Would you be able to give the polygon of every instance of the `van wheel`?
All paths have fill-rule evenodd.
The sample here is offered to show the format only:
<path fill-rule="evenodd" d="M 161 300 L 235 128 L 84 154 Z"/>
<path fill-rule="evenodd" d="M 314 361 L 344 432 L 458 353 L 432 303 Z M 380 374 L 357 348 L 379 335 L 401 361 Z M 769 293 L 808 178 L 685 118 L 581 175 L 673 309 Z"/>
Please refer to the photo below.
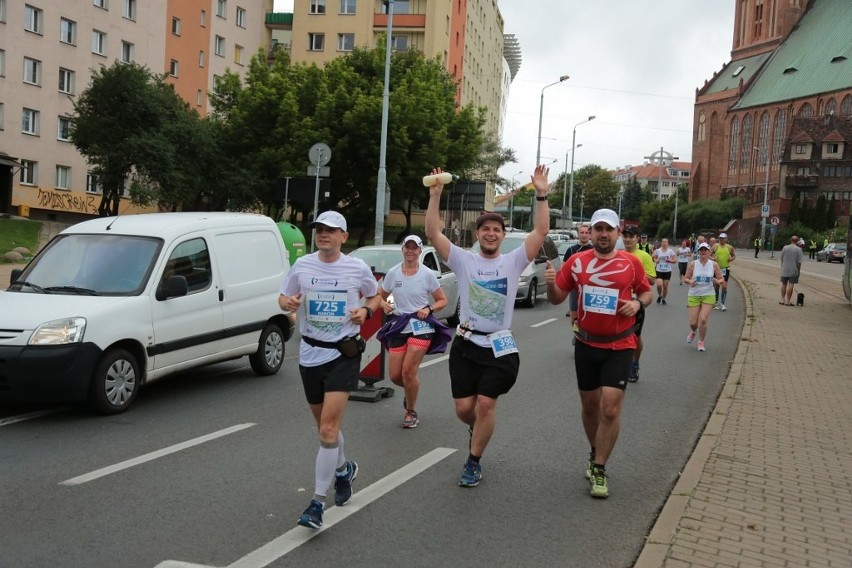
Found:
<path fill-rule="evenodd" d="M 524 303 L 527 308 L 533 308 L 535 305 L 537 293 L 537 280 L 533 279 L 530 283 L 527 296 Z"/>
<path fill-rule="evenodd" d="M 135 399 L 140 385 L 140 378 L 139 365 L 134 355 L 124 349 L 116 348 L 108 351 L 104 354 L 95 370 L 90 387 L 88 401 L 91 408 L 97 412 L 107 415 L 116 414 L 126 411 Z"/>
<path fill-rule="evenodd" d="M 457 327 L 460 323 L 460 300 L 458 300 L 455 311 L 452 315 L 448 317 L 447 322 L 450 327 Z"/>
<path fill-rule="evenodd" d="M 253 354 L 249 356 L 250 364 L 254 372 L 261 376 L 276 374 L 282 365 L 285 351 L 284 340 L 284 336 L 279 326 L 273 323 L 269 323 L 264 329 L 260 337 L 257 351 Z"/>

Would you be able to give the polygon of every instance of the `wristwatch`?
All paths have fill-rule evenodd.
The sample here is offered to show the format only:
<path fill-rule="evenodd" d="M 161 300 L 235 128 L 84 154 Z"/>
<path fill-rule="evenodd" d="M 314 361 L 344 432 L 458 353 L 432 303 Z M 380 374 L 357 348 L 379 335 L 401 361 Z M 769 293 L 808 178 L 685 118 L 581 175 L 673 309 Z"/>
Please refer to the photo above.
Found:
<path fill-rule="evenodd" d="M 373 311 L 370 307 L 366 306 L 361 306 L 366 310 L 367 314 L 365 319 L 369 319 L 372 317 Z"/>
<path fill-rule="evenodd" d="M 547 201 L 548 197 L 546 195 L 542 196 L 540 196 L 536 195 L 535 199 L 537 200 L 535 201 Z"/>
<path fill-rule="evenodd" d="M 433 315 L 434 311 L 433 307 L 431 305 L 427 305 L 426 308 L 429 312 L 429 315 Z"/>
<path fill-rule="evenodd" d="M 636 302 L 637 300 L 639 302 L 641 307 L 640 309 L 645 309 L 647 306 L 640 300 L 642 299 L 636 298 Z"/>

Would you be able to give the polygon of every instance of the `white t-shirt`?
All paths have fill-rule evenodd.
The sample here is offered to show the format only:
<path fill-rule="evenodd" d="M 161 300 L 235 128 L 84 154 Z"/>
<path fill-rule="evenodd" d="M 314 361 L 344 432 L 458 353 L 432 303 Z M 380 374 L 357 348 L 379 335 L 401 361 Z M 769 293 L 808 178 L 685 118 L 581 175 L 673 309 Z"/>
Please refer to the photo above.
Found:
<path fill-rule="evenodd" d="M 656 261 L 656 272 L 672 272 L 672 264 L 676 258 L 676 254 L 673 249 L 669 248 L 665 250 L 660 248 L 655 251 Z"/>
<path fill-rule="evenodd" d="M 500 254 L 497 258 L 491 259 L 484 258 L 480 254 L 452 245 L 447 263 L 458 276 L 460 299 L 460 321 L 466 327 L 489 333 L 510 329 L 520 274 L 532 259 L 527 258 L 525 246 L 521 246 L 506 254 Z M 482 347 L 489 347 L 488 338 L 483 335 L 473 334 L 469 340 Z"/>
<path fill-rule="evenodd" d="M 302 306 L 299 311 L 300 334 L 320 341 L 335 342 L 359 332 L 359 326 L 350 321 L 350 310 L 361 307 L 360 296 L 371 297 L 378 293 L 378 286 L 374 275 L 363 260 L 348 256 L 342 255 L 334 262 L 329 263 L 319 260 L 319 252 L 298 258 L 285 278 L 280 290 L 283 295 L 292 296 L 301 293 Z M 318 366 L 333 360 L 341 355 L 338 350 L 311 346 L 302 340 L 300 347 L 300 364 L 309 367 Z"/>
<path fill-rule="evenodd" d="M 677 254 L 679 263 L 688 263 L 692 258 L 692 252 L 690 248 L 681 246 L 678 250 Z"/>
<path fill-rule="evenodd" d="M 382 290 L 393 294 L 395 313 L 406 314 L 413 313 L 431 304 L 432 295 L 440 286 L 434 271 L 419 263 L 417 272 L 411 276 L 403 275 L 402 262 L 390 268 L 382 281 Z M 410 320 L 401 333 L 411 333 L 411 324 Z"/>

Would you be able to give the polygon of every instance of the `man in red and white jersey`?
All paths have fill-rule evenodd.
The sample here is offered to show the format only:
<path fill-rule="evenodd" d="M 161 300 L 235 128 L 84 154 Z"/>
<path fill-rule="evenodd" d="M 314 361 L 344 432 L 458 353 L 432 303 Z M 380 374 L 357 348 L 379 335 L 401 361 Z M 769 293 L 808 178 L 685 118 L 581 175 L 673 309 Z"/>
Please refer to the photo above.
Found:
<path fill-rule="evenodd" d="M 652 293 L 642 263 L 635 255 L 616 249 L 620 225 L 617 213 L 609 209 L 599 209 L 591 217 L 593 249 L 575 255 L 556 273 L 549 264 L 546 273 L 549 301 L 553 304 L 561 304 L 572 290 L 578 290 L 578 331 L 576 331 L 575 367 L 582 406 L 582 421 L 591 449 L 586 475 L 590 482 L 592 497 L 605 498 L 609 495 L 605 467 L 616 442 L 620 427 L 620 415 L 631 362 L 636 345 L 636 315 L 652 301 Z"/>

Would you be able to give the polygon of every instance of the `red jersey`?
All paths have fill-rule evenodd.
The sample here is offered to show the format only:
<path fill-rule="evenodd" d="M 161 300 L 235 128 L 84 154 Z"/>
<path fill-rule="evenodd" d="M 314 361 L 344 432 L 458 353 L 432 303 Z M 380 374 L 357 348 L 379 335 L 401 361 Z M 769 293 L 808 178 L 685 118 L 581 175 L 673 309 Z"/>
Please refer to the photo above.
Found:
<path fill-rule="evenodd" d="M 621 250 L 616 251 L 616 255 L 608 259 L 598 258 L 593 249 L 573 255 L 561 268 L 556 277 L 556 285 L 565 291 L 578 290 L 578 326 L 588 334 L 596 336 L 615 336 L 627 330 L 635 324 L 635 317 L 621 315 L 616 312 L 620 306 L 618 300 L 631 300 L 633 291 L 637 295 L 651 290 L 641 261 L 634 255 Z M 626 349 L 635 349 L 637 344 L 635 334 L 608 343 L 584 342 L 595 347 L 617 350 Z"/>

